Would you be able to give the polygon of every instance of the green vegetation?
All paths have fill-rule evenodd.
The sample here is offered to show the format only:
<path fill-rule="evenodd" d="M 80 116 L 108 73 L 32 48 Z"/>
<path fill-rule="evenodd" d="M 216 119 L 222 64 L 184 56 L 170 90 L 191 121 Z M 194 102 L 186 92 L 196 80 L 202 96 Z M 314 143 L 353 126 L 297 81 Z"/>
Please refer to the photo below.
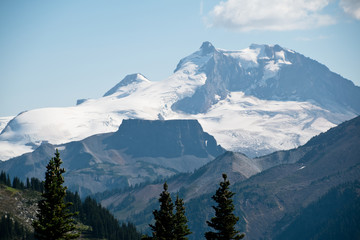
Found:
<path fill-rule="evenodd" d="M 64 182 L 63 172 L 65 174 L 65 169 L 61 167 L 62 162 L 58 150 L 56 150 L 55 157 L 50 160 L 46 168 L 44 190 L 42 194 L 43 199 L 38 202 L 39 211 L 37 215 L 37 219 L 33 223 L 35 237 L 40 240 L 73 239 L 78 238 L 79 233 L 75 231 L 76 227 L 73 217 L 77 213 L 71 213 L 68 207 L 72 204 L 69 202 L 65 204 L 65 196 L 67 187 L 63 186 Z"/>
<path fill-rule="evenodd" d="M 168 186 L 166 181 L 163 186 L 164 190 L 160 195 L 159 201 L 160 203 L 160 210 L 154 210 L 153 213 L 155 221 L 154 225 L 151 224 L 149 225 L 152 231 L 152 237 L 144 236 L 143 239 L 148 240 L 152 239 L 157 240 L 185 240 L 189 238 L 185 237 L 191 233 L 187 225 L 187 219 L 185 215 L 185 209 L 184 204 L 182 199 L 177 196 L 176 203 L 175 201 L 176 213 L 173 213 L 174 207 L 170 194 L 167 190 L 168 190 Z"/>
<path fill-rule="evenodd" d="M 277 234 L 275 238 L 277 240 L 293 239 L 294 240 L 307 239 L 318 240 L 322 239 L 333 240 L 339 239 L 346 240 L 360 240 L 360 181 L 355 181 L 341 185 L 331 190 L 321 198 L 299 212 L 284 217 L 275 228 L 275 231 L 279 229 L 278 226 L 282 226 L 286 223 L 290 223 L 284 230 Z"/>
<path fill-rule="evenodd" d="M 68 208 L 72 221 L 76 222 L 76 229 L 80 234 L 80 239 L 101 239 L 116 240 L 120 239 L 125 240 L 141 240 L 141 234 L 136 229 L 135 225 L 130 223 L 126 224 L 124 223 L 120 224 L 109 211 L 98 203 L 93 198 L 87 197 L 83 202 L 77 193 L 66 191 L 63 204 Z M 26 184 L 22 182 L 16 177 L 11 181 L 10 176 L 2 171 L 0 174 L 0 189 L 3 189 L 0 194 L 7 194 L 7 196 L 14 205 L 18 205 L 20 200 L 27 209 L 32 208 L 37 209 L 36 204 L 40 196 L 39 192 L 44 191 L 44 183 L 35 178 L 27 179 Z M 6 209 L 9 208 L 9 204 L 0 209 L 5 209 L 0 212 L 1 216 L 0 221 L 0 240 L 20 239 L 31 240 L 35 239 L 32 227 L 24 225 L 23 218 L 21 222 L 21 217 L 7 213 Z M 34 210 L 31 218 L 35 218 L 35 210 Z M 6 203 L 2 201 L 0 205 Z M 73 213 L 78 213 L 78 215 L 73 215 Z M 47 238 L 50 239 L 57 239 L 55 238 Z M 33 204 L 34 206 L 28 205 Z M 59 170 L 60 168 L 55 168 Z"/>
<path fill-rule="evenodd" d="M 152 231 L 152 237 L 146 236 L 142 239 L 147 240 L 153 239 L 160 240 L 183 240 L 188 239 L 187 236 L 191 233 L 188 227 L 188 221 L 185 215 L 185 209 L 183 200 L 178 195 L 175 202 L 176 214 L 173 213 L 174 205 L 172 202 L 170 194 L 168 191 L 168 186 L 165 181 L 164 185 L 164 189 L 159 198 L 160 206 L 160 210 L 154 210 L 153 213 L 155 221 L 155 225 L 149 224 Z M 212 206 L 215 211 L 215 217 L 211 218 L 211 221 L 206 221 L 209 226 L 215 230 L 215 232 L 210 231 L 205 233 L 205 237 L 209 240 L 235 240 L 242 239 L 245 235 L 236 230 L 235 227 L 239 219 L 233 213 L 235 209 L 232 198 L 234 193 L 229 190 L 230 183 L 227 179 L 227 175 L 223 173 L 223 182 L 220 183 L 220 187 L 212 197 L 219 206 Z M 207 215 L 205 209 L 204 216 L 198 216 L 192 218 L 205 221 Z M 199 205 L 196 209 L 203 209 L 204 205 Z M 200 221 L 197 225 L 201 225 Z"/>
<path fill-rule="evenodd" d="M 73 212 L 78 212 L 79 214 L 74 218 L 78 221 L 88 226 L 90 226 L 90 230 L 83 231 L 83 235 L 89 238 L 95 238 L 113 240 L 121 239 L 128 240 L 141 240 L 141 235 L 136 229 L 135 225 L 130 223 L 126 224 L 124 223 L 120 225 L 118 221 L 107 209 L 103 207 L 92 198 L 88 197 L 82 202 L 78 194 L 79 193 L 75 193 L 67 192 L 66 196 L 65 198 L 67 202 L 71 202 L 74 204 L 68 208 Z"/>
<path fill-rule="evenodd" d="M 3 215 L 0 220 L 0 239 L 3 240 L 11 240 L 16 239 L 31 240 L 35 239 L 32 232 L 31 232 L 23 226 L 15 219 L 9 214 L 5 215 Z"/>
<path fill-rule="evenodd" d="M 183 199 L 179 198 L 178 194 L 175 203 L 176 212 L 174 218 L 175 223 L 174 230 L 174 234 L 177 240 L 185 240 L 189 238 L 185 237 L 190 234 L 191 234 L 191 232 L 188 227 L 187 222 L 188 224 L 188 221 L 185 215 L 185 210 L 184 203 Z"/>
<path fill-rule="evenodd" d="M 19 190 L 28 189 L 34 190 L 39 192 L 43 192 L 44 188 L 44 183 L 38 179 L 36 178 L 31 178 L 31 181 L 28 177 L 26 185 L 17 177 L 14 177 L 12 181 L 11 180 L 9 174 L 5 174 L 7 173 L 3 171 L 1 171 L 0 176 L 0 184 L 6 185 L 10 189 L 14 190 L 15 189 Z"/>
<path fill-rule="evenodd" d="M 223 182 L 220 182 L 220 186 L 216 192 L 217 193 L 211 197 L 218 205 L 212 207 L 215 211 L 215 217 L 211 218 L 211 221 L 207 221 L 208 226 L 215 230 L 215 232 L 211 231 L 205 233 L 206 240 L 236 240 L 241 239 L 246 235 L 242 234 L 239 234 L 239 231 L 235 230 L 235 226 L 239 219 L 239 217 L 236 217 L 233 213 L 235 209 L 232 198 L 234 193 L 229 190 L 230 183 L 227 179 L 227 175 L 223 173 Z"/>

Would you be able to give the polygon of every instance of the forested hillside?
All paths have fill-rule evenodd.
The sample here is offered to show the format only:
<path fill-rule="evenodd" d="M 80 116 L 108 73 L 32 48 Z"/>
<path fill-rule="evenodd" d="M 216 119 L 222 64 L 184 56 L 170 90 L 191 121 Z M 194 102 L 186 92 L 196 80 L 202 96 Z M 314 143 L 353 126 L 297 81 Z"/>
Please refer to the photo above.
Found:
<path fill-rule="evenodd" d="M 21 239 L 31 240 L 34 239 L 31 223 L 35 219 L 37 207 L 37 202 L 41 199 L 42 182 L 35 178 L 30 180 L 25 184 L 16 177 L 11 180 L 10 176 L 4 172 L 0 172 L 0 240 Z M 73 193 L 68 191 L 65 198 L 66 202 L 71 202 L 74 204 L 69 208 L 71 212 L 76 212 L 80 213 L 75 218 L 78 230 L 82 233 L 80 239 L 113 239 L 140 240 L 141 235 L 136 229 L 134 225 L 130 223 L 119 223 L 108 210 L 104 208 L 92 198 L 87 197 L 83 202 L 77 193 Z"/>
<path fill-rule="evenodd" d="M 294 240 L 301 239 L 310 239 L 319 240 L 324 239 L 333 240 L 337 239 L 350 240 L 360 239 L 360 182 L 358 181 L 347 183 L 332 189 L 317 201 L 295 214 L 286 216 L 277 225 L 288 225 L 283 231 L 274 238 L 276 240 L 283 240 L 290 239 Z M 274 228 L 278 233 L 280 228 Z"/>

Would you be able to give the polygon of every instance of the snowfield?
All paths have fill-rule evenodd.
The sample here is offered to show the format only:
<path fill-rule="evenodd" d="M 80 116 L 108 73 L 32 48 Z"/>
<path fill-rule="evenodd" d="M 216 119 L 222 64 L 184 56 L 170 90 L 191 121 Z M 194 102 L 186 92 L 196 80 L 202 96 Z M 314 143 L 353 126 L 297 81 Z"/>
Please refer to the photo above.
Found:
<path fill-rule="evenodd" d="M 277 150 L 283 150 L 293 148 L 305 143 L 312 137 L 338 124 L 335 119 L 349 119 L 356 115 L 352 112 L 343 113 L 331 112 L 307 101 L 284 101 L 266 100 L 244 94 L 242 91 L 229 91 L 226 97 L 214 96 L 217 102 L 211 106 L 207 112 L 191 114 L 173 110 L 172 105 L 183 98 L 192 96 L 198 88 L 204 85 L 208 79 L 203 66 L 209 62 L 214 53 L 200 50 L 181 60 L 173 75 L 161 82 L 151 82 L 140 74 L 129 75 L 121 82 L 99 99 L 89 99 L 76 106 L 61 108 L 41 108 L 21 113 L 10 121 L 11 118 L 0 118 L 0 127 L 4 129 L 0 135 L 0 160 L 5 160 L 32 151 L 44 141 L 54 144 L 59 144 L 82 139 L 95 134 L 110 132 L 116 132 L 123 119 L 139 118 L 152 120 L 159 119 L 198 119 L 205 131 L 214 136 L 220 145 L 229 150 L 242 152 L 252 157 L 270 153 Z M 251 48 L 237 51 L 216 50 L 232 59 L 245 69 L 257 67 L 259 59 L 268 59 L 263 69 L 263 78 L 258 80 L 260 85 L 265 85 L 267 79 L 276 77 L 282 66 L 292 64 L 286 57 L 286 50 L 277 51 L 273 58 L 267 57 L 261 44 Z"/>

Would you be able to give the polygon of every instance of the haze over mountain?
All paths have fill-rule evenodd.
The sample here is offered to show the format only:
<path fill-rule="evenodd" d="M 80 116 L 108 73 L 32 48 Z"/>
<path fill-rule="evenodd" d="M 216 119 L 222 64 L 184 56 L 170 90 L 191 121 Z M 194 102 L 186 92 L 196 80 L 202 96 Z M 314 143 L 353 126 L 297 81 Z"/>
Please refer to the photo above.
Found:
<path fill-rule="evenodd" d="M 242 152 L 249 156 L 258 156 L 278 150 L 294 148 L 308 141 L 311 137 L 355 116 L 360 113 L 360 88 L 348 80 L 331 71 L 325 66 L 294 51 L 275 45 L 252 45 L 248 48 L 236 51 L 229 51 L 215 48 L 210 42 L 204 42 L 199 50 L 181 60 L 171 76 L 160 82 L 151 82 L 140 74 L 130 75 L 107 92 L 102 98 L 96 99 L 81 100 L 77 106 L 64 108 L 49 108 L 37 109 L 21 113 L 9 122 L 0 134 L 0 159 L 4 160 L 32 151 L 44 141 L 54 144 L 62 144 L 67 142 L 80 140 L 98 133 L 115 132 L 123 119 L 135 118 L 140 119 L 197 119 L 206 132 L 214 136 L 223 147 L 229 150 Z M 4 118 L 3 123 L 9 120 Z"/>
<path fill-rule="evenodd" d="M 47 143 L 43 143 L 33 152 L 0 163 L 0 169 L 5 171 L 12 176 L 17 176 L 24 181 L 33 177 L 44 180 L 44 172 L 49 161 L 54 155 L 55 148 L 59 149 L 65 170 L 65 182 L 71 191 L 77 191 L 82 197 L 114 188 L 126 188 L 145 182 L 149 182 L 174 175 L 178 173 L 190 172 L 204 165 L 226 151 L 218 145 L 214 137 L 204 132 L 197 120 L 173 120 L 165 121 L 157 120 L 153 121 L 145 120 L 124 120 L 116 133 L 108 133 L 95 135 L 80 141 L 76 141 L 60 145 L 54 145 Z"/>

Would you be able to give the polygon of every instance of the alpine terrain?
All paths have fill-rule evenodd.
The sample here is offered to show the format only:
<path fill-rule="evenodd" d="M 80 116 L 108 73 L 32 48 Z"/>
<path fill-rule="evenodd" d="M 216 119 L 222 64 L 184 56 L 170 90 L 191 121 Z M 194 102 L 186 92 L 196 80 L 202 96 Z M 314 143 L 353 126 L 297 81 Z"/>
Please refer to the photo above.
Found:
<path fill-rule="evenodd" d="M 226 151 L 218 145 L 214 137 L 204 132 L 197 120 L 170 120 L 166 121 L 160 120 L 140 120 L 132 119 L 123 121 L 116 133 L 107 133 L 95 135 L 80 141 L 74 141 L 66 144 L 54 145 L 43 142 L 36 150 L 0 163 L 0 169 L 13 176 L 17 176 L 24 181 L 33 177 L 44 179 L 44 171 L 49 160 L 54 154 L 55 148 L 60 151 L 66 171 L 64 175 L 66 184 L 70 190 L 78 192 L 81 197 L 115 188 L 125 188 L 161 179 L 180 173 L 191 172 L 207 163 Z"/>
<path fill-rule="evenodd" d="M 241 217 L 237 227 L 246 233 L 246 239 L 313 239 L 325 239 L 316 237 L 317 233 L 321 236 L 331 236 L 335 233 L 344 236 L 355 233 L 360 226 L 357 215 L 360 211 L 360 186 L 358 181 L 360 177 L 360 117 L 357 117 L 313 138 L 304 145 L 294 149 L 278 152 L 258 158 L 250 159 L 242 154 L 231 152 L 227 152 L 192 173 L 179 174 L 167 180 L 169 191 L 175 195 L 179 194 L 184 199 L 189 221 L 189 227 L 193 233 L 188 239 L 203 239 L 203 234 L 209 230 L 206 223 L 212 216 L 214 202 L 211 198 L 220 182 L 222 173 L 227 173 L 231 184 L 230 190 L 235 193 L 234 200 L 236 215 Z M 112 212 L 119 220 L 129 220 L 135 223 L 142 230 L 149 230 L 148 225 L 153 219 L 152 210 L 158 208 L 158 196 L 162 190 L 162 181 L 147 184 L 126 190 L 115 190 L 96 195 L 97 199 Z M 342 184 L 350 185 L 351 193 L 340 190 L 346 188 Z M 338 193 L 327 194 L 332 188 L 337 188 Z M 343 225 L 341 229 L 337 225 L 331 228 L 336 222 Z"/>
<path fill-rule="evenodd" d="M 94 134 L 116 132 L 123 119 L 169 120 L 174 119 L 197 119 L 206 132 L 214 136 L 220 145 L 229 150 L 242 152 L 251 157 L 267 154 L 277 150 L 291 149 L 306 143 L 311 137 L 327 130 L 344 121 L 352 118 L 360 113 L 360 87 L 356 86 L 350 81 L 331 71 L 325 66 L 292 50 L 276 45 L 252 45 L 244 50 L 231 51 L 215 48 L 210 42 L 204 42 L 199 50 L 180 60 L 173 74 L 163 81 L 151 81 L 140 74 L 129 75 L 98 99 L 79 100 L 77 105 L 72 107 L 35 109 L 23 112 L 11 119 L 7 117 L 0 118 L 2 131 L 0 135 L 0 160 L 6 160 L 34 150 L 43 143 L 56 145 L 81 140 Z"/>

